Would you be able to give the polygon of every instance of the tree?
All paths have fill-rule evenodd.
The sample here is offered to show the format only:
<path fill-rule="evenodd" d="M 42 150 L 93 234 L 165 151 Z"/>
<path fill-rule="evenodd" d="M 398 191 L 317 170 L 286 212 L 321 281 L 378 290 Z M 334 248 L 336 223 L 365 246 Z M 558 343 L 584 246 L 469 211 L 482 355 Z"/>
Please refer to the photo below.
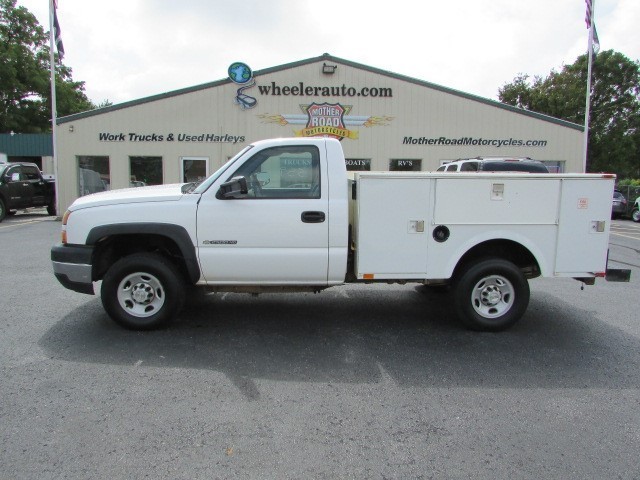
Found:
<path fill-rule="evenodd" d="M 0 0 L 0 134 L 12 131 L 23 133 L 51 132 L 50 52 L 48 42 L 48 35 L 40 25 L 34 15 L 24 7 L 16 7 L 16 0 Z M 96 108 L 84 93 L 84 82 L 73 81 L 71 69 L 61 64 L 56 69 L 56 84 L 57 116 L 63 116 Z"/>
<path fill-rule="evenodd" d="M 587 170 L 593 172 L 606 171 L 616 173 L 622 178 L 640 176 L 640 64 L 613 50 L 599 52 L 594 59 L 592 73 L 591 100 Z M 573 64 L 563 66 L 559 72 L 552 70 L 546 78 L 535 76 L 532 81 L 528 75 L 519 75 L 499 89 L 499 100 L 504 103 L 580 124 L 584 124 L 587 75 L 587 54 L 578 57 Z"/>

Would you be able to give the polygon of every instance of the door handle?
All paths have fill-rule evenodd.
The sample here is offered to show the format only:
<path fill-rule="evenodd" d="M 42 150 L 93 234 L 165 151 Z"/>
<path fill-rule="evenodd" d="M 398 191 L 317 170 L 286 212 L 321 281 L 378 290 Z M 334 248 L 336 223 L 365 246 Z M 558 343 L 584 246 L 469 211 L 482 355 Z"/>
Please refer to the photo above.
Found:
<path fill-rule="evenodd" d="M 325 220 L 325 213 L 320 211 L 306 211 L 301 213 L 301 219 L 303 223 L 323 223 Z"/>

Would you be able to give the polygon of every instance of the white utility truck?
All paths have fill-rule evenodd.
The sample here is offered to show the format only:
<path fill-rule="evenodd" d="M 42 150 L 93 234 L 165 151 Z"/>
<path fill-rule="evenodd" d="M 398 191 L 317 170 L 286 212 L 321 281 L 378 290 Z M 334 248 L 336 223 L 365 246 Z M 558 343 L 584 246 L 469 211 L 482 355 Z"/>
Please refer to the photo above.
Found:
<path fill-rule="evenodd" d="M 591 285 L 597 276 L 628 281 L 629 272 L 606 270 L 614 175 L 582 174 L 375 172 L 359 172 L 349 181 L 340 142 L 329 138 L 268 139 L 248 146 L 202 183 L 145 187 L 97 193 L 77 199 L 63 216 L 61 243 L 52 247 L 53 271 L 62 285 L 77 292 L 93 294 L 93 282 L 100 281 L 103 307 L 118 324 L 131 329 L 150 329 L 165 324 L 179 313 L 189 288 L 201 286 L 213 291 L 262 293 L 296 291 L 318 291 L 347 282 L 408 282 L 450 287 L 458 317 L 470 329 L 499 331 L 513 325 L 525 312 L 529 299 L 528 279 L 536 277 L 572 277 Z"/>

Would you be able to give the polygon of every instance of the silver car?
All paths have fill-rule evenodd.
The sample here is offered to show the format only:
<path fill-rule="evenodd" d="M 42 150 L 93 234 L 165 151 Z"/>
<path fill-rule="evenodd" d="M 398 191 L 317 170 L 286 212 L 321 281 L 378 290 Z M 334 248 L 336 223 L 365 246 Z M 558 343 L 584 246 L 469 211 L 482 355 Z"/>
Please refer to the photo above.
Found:
<path fill-rule="evenodd" d="M 626 213 L 627 205 L 627 200 L 624 196 L 620 191 L 614 190 L 613 194 L 612 213 L 612 219 L 618 218 Z"/>

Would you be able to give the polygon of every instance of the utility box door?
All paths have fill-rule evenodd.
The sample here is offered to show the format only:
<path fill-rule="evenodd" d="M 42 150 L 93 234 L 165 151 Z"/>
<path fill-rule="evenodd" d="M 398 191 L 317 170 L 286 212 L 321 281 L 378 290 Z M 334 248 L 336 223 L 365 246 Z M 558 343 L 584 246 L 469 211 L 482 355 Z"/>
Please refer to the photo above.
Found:
<path fill-rule="evenodd" d="M 384 176 L 379 177 L 360 176 L 357 187 L 357 212 L 358 220 L 355 234 L 356 248 L 356 274 L 358 278 L 394 278 L 424 278 L 427 271 L 427 249 L 430 220 L 429 213 L 431 178 L 415 178 Z"/>
<path fill-rule="evenodd" d="M 589 272 L 604 272 L 606 268 L 614 179 L 605 178 L 599 179 L 578 179 L 564 180 L 563 185 L 558 240 L 555 270 L 555 274 L 565 274 Z"/>

